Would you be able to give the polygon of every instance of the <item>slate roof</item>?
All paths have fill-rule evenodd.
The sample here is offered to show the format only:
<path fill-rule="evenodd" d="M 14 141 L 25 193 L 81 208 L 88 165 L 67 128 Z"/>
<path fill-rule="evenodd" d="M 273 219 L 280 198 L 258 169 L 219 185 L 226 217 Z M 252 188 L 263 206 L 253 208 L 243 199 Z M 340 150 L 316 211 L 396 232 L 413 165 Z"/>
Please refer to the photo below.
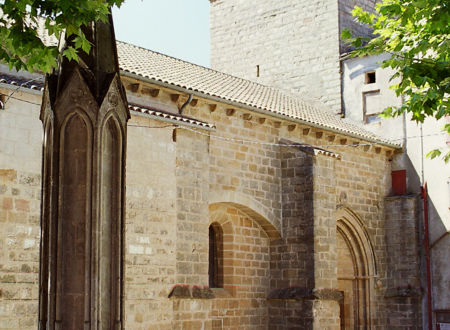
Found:
<path fill-rule="evenodd" d="M 194 64 L 133 45 L 118 41 L 117 46 L 120 68 L 123 74 L 137 78 L 144 78 L 154 83 L 184 90 L 202 97 L 210 98 L 257 111 L 279 116 L 313 126 L 393 147 L 399 147 L 400 145 L 377 135 L 362 128 L 346 119 L 344 120 L 328 111 L 315 107 L 299 98 L 288 94 L 278 89 L 263 85 Z"/>
<path fill-rule="evenodd" d="M 44 90 L 43 77 L 38 78 L 33 80 L 28 79 L 28 80 L 22 77 L 16 77 L 8 75 L 0 75 L 0 83 L 2 83 L 19 87 L 28 88 L 34 90 L 40 91 L 41 92 Z"/>
<path fill-rule="evenodd" d="M 177 124 L 184 124 L 190 126 L 196 127 L 200 127 L 208 130 L 212 130 L 216 127 L 213 124 L 207 123 L 184 115 L 176 114 L 138 105 L 130 104 L 129 105 L 129 109 L 131 112 L 147 114 L 148 116 L 168 122 L 171 122 Z"/>

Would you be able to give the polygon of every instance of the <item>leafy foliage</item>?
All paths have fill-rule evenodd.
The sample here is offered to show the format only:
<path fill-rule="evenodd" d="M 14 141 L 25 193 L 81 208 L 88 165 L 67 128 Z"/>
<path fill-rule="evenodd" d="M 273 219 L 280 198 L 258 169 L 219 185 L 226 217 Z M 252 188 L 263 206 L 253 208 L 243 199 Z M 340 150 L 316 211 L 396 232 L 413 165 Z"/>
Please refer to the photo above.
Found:
<path fill-rule="evenodd" d="M 352 35 L 349 30 L 344 30 L 341 37 L 347 40 L 357 49 L 353 51 L 353 56 L 375 55 L 387 52 L 392 56 L 382 63 L 382 67 L 389 67 L 397 71 L 391 79 L 398 78 L 399 83 L 392 86 L 398 96 L 403 96 L 404 100 L 402 106 L 386 108 L 383 115 L 388 117 L 396 116 L 406 112 L 412 116 L 412 120 L 423 122 L 426 117 L 434 117 L 438 119 L 450 115 L 449 103 L 450 83 L 450 2 L 446 0 L 385 0 L 376 6 L 375 13 L 369 13 L 356 6 L 352 13 L 356 20 L 373 28 L 375 37 L 371 39 Z M 431 158 L 441 155 L 439 149 L 428 153 Z M 444 129 L 450 135 L 450 125 L 446 124 Z M 450 160 L 450 152 L 444 157 L 446 161 Z"/>
<path fill-rule="evenodd" d="M 57 64 L 57 58 L 59 53 L 57 45 L 49 45 L 41 39 L 43 34 L 38 31 L 45 27 L 48 39 L 53 38 L 58 41 L 64 31 L 68 37 L 73 37 L 73 46 L 66 48 L 62 55 L 70 59 L 78 60 L 78 51 L 90 52 L 91 45 L 80 28 L 90 22 L 99 20 L 106 21 L 111 6 L 115 5 L 120 6 L 123 0 L 0 0 L 0 61 L 8 64 L 10 68 L 23 69 L 31 72 L 35 71 L 50 72 Z"/>

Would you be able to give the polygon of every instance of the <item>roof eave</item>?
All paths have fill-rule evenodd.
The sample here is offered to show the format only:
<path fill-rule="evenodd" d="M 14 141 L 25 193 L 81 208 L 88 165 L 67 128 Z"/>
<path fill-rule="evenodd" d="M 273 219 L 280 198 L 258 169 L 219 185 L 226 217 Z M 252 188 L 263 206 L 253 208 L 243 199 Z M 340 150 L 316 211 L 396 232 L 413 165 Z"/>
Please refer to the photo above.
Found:
<path fill-rule="evenodd" d="M 3 88 L 15 91 L 17 91 L 21 92 L 22 90 L 20 89 L 25 88 L 26 88 L 26 93 L 36 95 L 42 95 L 43 93 L 43 91 L 38 89 L 33 89 L 26 87 L 15 85 L 10 84 L 6 83 L 0 83 L 0 88 Z"/>
<path fill-rule="evenodd" d="M 273 112 L 253 106 L 229 100 L 223 98 L 187 88 L 175 85 L 156 79 L 145 77 L 141 75 L 124 70 L 120 70 L 121 75 L 164 87 L 185 93 L 190 94 L 217 102 L 223 103 L 252 111 L 269 116 L 294 122 L 312 127 L 317 128 L 358 139 L 373 143 L 379 144 L 379 145 L 397 150 L 402 149 L 401 145 L 385 142 L 351 133 L 332 128 L 327 126 L 309 122 L 304 120 Z"/>

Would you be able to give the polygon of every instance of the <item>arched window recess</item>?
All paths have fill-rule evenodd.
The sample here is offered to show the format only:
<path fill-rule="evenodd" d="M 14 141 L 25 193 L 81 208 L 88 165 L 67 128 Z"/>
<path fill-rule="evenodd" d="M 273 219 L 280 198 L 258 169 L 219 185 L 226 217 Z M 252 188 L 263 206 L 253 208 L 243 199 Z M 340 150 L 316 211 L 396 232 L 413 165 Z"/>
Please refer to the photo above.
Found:
<path fill-rule="evenodd" d="M 223 231 L 221 227 L 218 223 L 212 223 L 209 227 L 209 265 L 208 269 L 209 281 L 209 288 L 223 288 Z"/>

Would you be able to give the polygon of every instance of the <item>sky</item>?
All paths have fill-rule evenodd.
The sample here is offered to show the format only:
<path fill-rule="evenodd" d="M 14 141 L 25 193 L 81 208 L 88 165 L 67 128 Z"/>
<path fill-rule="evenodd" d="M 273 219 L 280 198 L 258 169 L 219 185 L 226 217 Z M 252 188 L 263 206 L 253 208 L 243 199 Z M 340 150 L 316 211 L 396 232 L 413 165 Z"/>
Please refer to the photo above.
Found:
<path fill-rule="evenodd" d="M 120 9 L 113 7 L 113 17 L 115 29 L 116 39 L 136 45 L 197 64 L 208 67 L 210 63 L 209 8 L 209 0 L 125 0 Z"/>

